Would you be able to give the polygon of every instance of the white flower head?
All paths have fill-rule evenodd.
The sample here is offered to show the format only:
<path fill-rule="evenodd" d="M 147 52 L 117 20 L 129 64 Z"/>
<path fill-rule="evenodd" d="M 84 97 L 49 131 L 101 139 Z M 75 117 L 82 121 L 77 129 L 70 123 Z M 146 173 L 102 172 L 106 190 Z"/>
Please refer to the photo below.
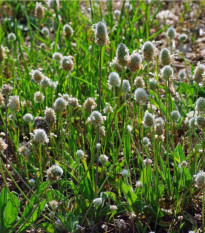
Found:
<path fill-rule="evenodd" d="M 150 145 L 150 141 L 148 137 L 144 137 L 142 142 L 144 146 L 149 146 Z"/>
<path fill-rule="evenodd" d="M 179 111 L 175 110 L 171 112 L 171 119 L 175 122 L 176 122 L 180 119 L 181 115 L 180 115 Z"/>
<path fill-rule="evenodd" d="M 143 119 L 143 123 L 145 127 L 152 127 L 154 124 L 154 117 L 151 113 L 147 112 L 146 112 Z"/>
<path fill-rule="evenodd" d="M 103 154 L 101 156 L 100 154 L 99 161 L 102 163 L 108 162 L 108 158 L 109 160 L 108 156 L 107 156 Z"/>
<path fill-rule="evenodd" d="M 176 37 L 176 31 L 175 30 L 172 26 L 168 28 L 167 32 L 167 36 L 172 40 Z"/>
<path fill-rule="evenodd" d="M 104 46 L 104 45 L 109 43 L 108 34 L 106 25 L 102 22 L 98 22 L 98 23 L 93 25 L 92 27 L 94 31 L 95 37 L 95 41 L 97 45 L 101 47 Z"/>
<path fill-rule="evenodd" d="M 31 74 L 32 79 L 37 83 L 40 83 L 44 76 L 40 70 L 32 70 L 30 74 Z"/>
<path fill-rule="evenodd" d="M 143 57 L 146 62 L 149 62 L 153 61 L 157 54 L 157 50 L 155 46 L 152 42 L 148 41 L 146 41 L 143 46 L 142 49 L 143 53 Z"/>
<path fill-rule="evenodd" d="M 34 131 L 33 140 L 34 142 L 42 144 L 46 143 L 50 142 L 49 141 L 48 137 L 44 129 L 35 129 Z"/>
<path fill-rule="evenodd" d="M 195 175 L 195 182 L 197 187 L 201 188 L 205 188 L 205 172 L 201 171 L 199 172 Z"/>
<path fill-rule="evenodd" d="M 38 91 L 36 92 L 35 92 L 34 96 L 34 100 L 36 103 L 40 103 L 44 101 L 45 96 L 43 95 L 44 94 L 39 91 Z"/>
<path fill-rule="evenodd" d="M 54 108 L 56 112 L 63 112 L 65 109 L 67 105 L 67 102 L 63 99 L 65 98 L 60 97 L 56 99 L 54 103 Z"/>
<path fill-rule="evenodd" d="M 66 24 L 65 24 L 63 28 L 63 32 L 65 36 L 65 37 L 68 41 L 73 34 L 73 30 L 71 26 L 72 25 Z"/>
<path fill-rule="evenodd" d="M 61 53 L 57 52 L 55 52 L 52 57 L 52 59 L 57 61 L 60 62 L 63 56 Z"/>
<path fill-rule="evenodd" d="M 129 174 L 128 170 L 124 169 L 123 169 L 121 173 L 121 175 L 125 178 L 126 178 L 130 175 Z"/>
<path fill-rule="evenodd" d="M 43 27 L 42 32 L 42 33 L 44 36 L 48 36 L 49 34 L 49 29 L 47 27 Z"/>
<path fill-rule="evenodd" d="M 105 119 L 105 117 L 103 117 L 101 113 L 98 111 L 93 111 L 90 116 L 89 118 L 88 116 L 88 122 L 97 126 L 99 126 L 103 124 Z"/>
<path fill-rule="evenodd" d="M 194 71 L 194 75 L 193 77 L 195 82 L 199 84 L 200 83 L 204 80 L 205 69 L 205 65 L 198 63 L 197 66 Z"/>
<path fill-rule="evenodd" d="M 0 151 L 2 152 L 7 149 L 8 146 L 2 138 L 0 138 Z"/>
<path fill-rule="evenodd" d="M 81 150 L 77 150 L 76 154 L 79 159 L 82 159 L 84 156 L 84 152 Z"/>
<path fill-rule="evenodd" d="M 114 62 L 115 61 L 121 66 L 127 66 L 129 64 L 130 58 L 129 54 L 129 50 L 125 44 L 122 43 L 117 47 L 116 58 L 114 58 Z"/>
<path fill-rule="evenodd" d="M 143 160 L 144 165 L 147 166 L 152 164 L 152 160 L 147 158 L 148 159 Z"/>
<path fill-rule="evenodd" d="M 19 111 L 20 109 L 20 103 L 19 96 L 10 96 L 9 99 L 8 107 L 11 111 L 15 112 L 13 111 Z"/>
<path fill-rule="evenodd" d="M 16 35 L 14 33 L 10 33 L 8 36 L 8 40 L 11 41 L 15 41 L 16 39 Z"/>
<path fill-rule="evenodd" d="M 107 104 L 105 108 L 103 110 L 104 113 L 107 114 L 114 112 L 113 111 L 113 109 L 111 105 L 109 104 Z"/>
<path fill-rule="evenodd" d="M 166 80 L 168 80 L 171 76 L 172 78 L 174 71 L 173 73 L 173 68 L 169 65 L 165 65 L 167 66 L 164 66 L 161 70 L 162 77 Z"/>
<path fill-rule="evenodd" d="M 118 209 L 116 205 L 110 205 L 110 209 L 112 212 Z"/>
<path fill-rule="evenodd" d="M 34 121 L 33 120 L 33 115 L 29 113 L 28 113 L 24 115 L 23 120 L 27 123 Z"/>
<path fill-rule="evenodd" d="M 125 93 L 129 93 L 131 89 L 131 88 L 129 80 L 124 79 L 122 85 L 122 91 Z"/>
<path fill-rule="evenodd" d="M 66 71 L 71 71 L 69 72 L 73 71 L 74 67 L 73 57 L 71 56 L 63 56 L 61 60 L 61 68 L 65 70 Z"/>
<path fill-rule="evenodd" d="M 136 188 L 142 188 L 143 186 L 142 182 L 141 181 L 137 181 L 136 184 Z"/>
<path fill-rule="evenodd" d="M 40 83 L 41 88 L 47 89 L 45 88 L 50 87 L 51 81 L 48 77 L 44 76 Z"/>
<path fill-rule="evenodd" d="M 205 98 L 201 97 L 199 97 L 196 102 L 196 107 L 195 108 L 198 113 L 201 114 L 205 113 Z"/>
<path fill-rule="evenodd" d="M 143 88 L 137 88 L 134 94 L 134 97 L 137 103 L 141 104 L 145 104 L 148 99 L 148 96 L 146 92 Z"/>
<path fill-rule="evenodd" d="M 132 130 L 132 126 L 131 125 L 127 125 L 127 130 L 130 134 Z"/>
<path fill-rule="evenodd" d="M 96 148 L 98 151 L 101 147 L 101 144 L 99 143 L 96 144 Z"/>
<path fill-rule="evenodd" d="M 41 2 L 39 3 L 40 2 L 36 2 L 35 11 L 35 16 L 39 19 L 43 19 L 44 15 L 44 7 L 43 7 Z"/>
<path fill-rule="evenodd" d="M 54 181 L 60 179 L 60 178 L 63 174 L 63 169 L 57 164 L 53 165 L 47 170 L 47 176 L 49 180 Z"/>
<path fill-rule="evenodd" d="M 102 205 L 102 198 L 96 198 L 93 200 L 93 204 L 95 207 L 100 205 L 101 203 Z"/>
<path fill-rule="evenodd" d="M 119 87 L 121 84 L 121 80 L 118 74 L 119 73 L 113 72 L 111 72 L 108 77 L 108 84 L 113 87 Z"/>
<path fill-rule="evenodd" d="M 30 179 L 29 181 L 29 185 L 34 186 L 35 184 L 35 180 L 34 179 Z"/>

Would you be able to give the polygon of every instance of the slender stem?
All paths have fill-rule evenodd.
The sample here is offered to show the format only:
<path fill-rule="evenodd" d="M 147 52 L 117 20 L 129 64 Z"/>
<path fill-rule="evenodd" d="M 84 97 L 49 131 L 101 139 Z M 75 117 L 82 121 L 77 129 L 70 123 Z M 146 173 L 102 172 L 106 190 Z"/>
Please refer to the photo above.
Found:
<path fill-rule="evenodd" d="M 149 187 L 149 183 L 148 170 L 148 165 L 146 165 L 146 172 L 147 182 L 147 186 L 148 200 L 148 204 L 150 200 L 150 194 Z"/>
<path fill-rule="evenodd" d="M 202 232 L 204 233 L 205 232 L 204 229 L 205 225 L 204 218 L 204 207 L 205 193 L 205 188 L 203 188 L 203 192 L 202 205 Z"/>
<path fill-rule="evenodd" d="M 8 95 L 6 95 L 5 104 L 6 112 L 5 127 L 5 133 L 6 143 L 8 146 Z M 8 170 L 8 147 L 7 145 L 6 152 L 6 167 Z M 5 178 L 7 182 L 7 173 L 5 173 Z"/>
<path fill-rule="evenodd" d="M 152 106 L 151 97 L 152 99 L 150 91 L 151 90 L 150 86 L 149 75 L 149 61 L 147 64 L 147 85 L 148 91 L 150 102 L 150 107 L 151 113 L 153 113 Z"/>
<path fill-rule="evenodd" d="M 205 153 L 205 139 L 204 130 L 202 130 L 202 138 L 203 136 L 202 145 L 203 149 L 202 162 L 202 168 L 204 171 L 205 165 L 205 157 L 204 159 Z"/>
<path fill-rule="evenodd" d="M 173 43 L 173 42 L 170 38 L 170 50 L 172 55 L 173 51 L 173 45 L 172 47 Z"/>
<path fill-rule="evenodd" d="M 98 106 L 98 110 L 100 113 L 101 99 L 101 74 L 102 76 L 101 71 L 101 61 L 102 47 L 100 47 L 100 51 L 99 66 L 99 95 Z M 99 160 L 99 151 L 96 153 L 98 153 L 97 156 L 96 171 L 95 182 L 95 193 L 97 193 L 98 176 L 98 172 Z M 98 126 L 97 139 L 97 143 L 100 143 L 100 126 Z"/>
<path fill-rule="evenodd" d="M 28 164 L 27 157 L 23 158 L 25 159 L 25 166 L 27 179 L 29 182 L 29 177 L 28 168 Z"/>
<path fill-rule="evenodd" d="M 40 178 L 43 183 L 42 169 L 42 150 L 41 152 L 42 147 L 40 144 L 39 149 L 39 157 L 40 171 Z"/>
<path fill-rule="evenodd" d="M 101 100 L 101 75 L 102 77 L 101 72 L 101 59 L 102 47 L 100 47 L 100 52 L 99 67 L 99 93 L 98 108 L 99 113 L 100 112 Z M 97 140 L 99 144 L 100 141 L 99 128 L 100 128 L 98 125 L 98 135 Z"/>
<path fill-rule="evenodd" d="M 100 51 L 99 66 L 99 98 L 98 107 L 98 111 L 100 111 L 101 99 L 101 75 L 102 77 L 101 70 L 101 61 L 102 47 L 100 47 Z"/>
<path fill-rule="evenodd" d="M 92 1 L 90 0 L 91 15 L 92 21 L 93 23 L 93 12 L 92 5 Z"/>
<path fill-rule="evenodd" d="M 168 77 L 168 92 L 169 96 L 168 107 L 168 116 L 170 116 L 170 112 L 172 111 L 171 104 L 172 106 L 171 99 L 170 86 L 170 80 Z"/>

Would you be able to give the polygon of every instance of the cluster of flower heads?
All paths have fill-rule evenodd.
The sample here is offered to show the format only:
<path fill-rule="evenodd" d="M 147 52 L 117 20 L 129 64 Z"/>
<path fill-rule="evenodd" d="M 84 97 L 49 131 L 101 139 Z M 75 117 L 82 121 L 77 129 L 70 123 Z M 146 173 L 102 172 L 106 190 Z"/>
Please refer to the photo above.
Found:
<path fill-rule="evenodd" d="M 187 123 L 192 131 L 196 129 L 197 127 L 201 130 L 204 130 L 205 128 L 205 115 L 204 117 L 205 111 L 205 98 L 201 97 L 199 97 L 196 102 L 195 105 L 195 110 L 187 113 L 185 120 L 185 123 Z"/>
<path fill-rule="evenodd" d="M 142 57 L 138 52 L 134 50 L 130 56 L 129 51 L 129 50 L 125 44 L 122 43 L 117 47 L 116 56 L 111 64 L 113 66 L 115 66 L 116 70 L 120 72 L 121 70 L 122 72 L 122 67 L 126 67 L 132 72 L 137 72 L 138 70 L 143 68 L 142 63 Z"/>
<path fill-rule="evenodd" d="M 191 129 L 193 129 L 197 127 L 202 130 L 204 130 L 205 128 L 205 116 L 204 118 L 205 110 L 205 98 L 201 97 L 199 97 L 196 102 L 195 105 L 195 111 L 192 111 L 188 113 L 186 118 L 186 122 L 188 122 Z"/>
<path fill-rule="evenodd" d="M 8 107 L 12 113 L 13 114 L 14 114 L 20 110 L 20 100 L 19 96 L 16 95 L 12 96 L 11 94 L 13 89 L 14 88 L 7 84 L 4 84 L 1 91 L 0 96 L 0 106 L 4 104 L 5 104 L 5 99 L 8 99 Z"/>
<path fill-rule="evenodd" d="M 40 84 L 40 87 L 44 89 L 48 88 L 49 87 L 53 88 L 55 89 L 58 84 L 58 82 L 53 81 L 46 76 L 38 69 L 36 70 L 32 70 L 30 74 L 31 74 L 32 79 L 35 83 Z"/>
<path fill-rule="evenodd" d="M 56 121 L 56 113 L 59 114 L 66 110 L 67 106 L 74 107 L 80 107 L 77 98 L 64 94 L 57 98 L 54 103 L 52 108 L 47 107 L 44 111 L 44 117 L 38 117 L 34 118 L 32 114 L 28 113 L 24 115 L 23 119 L 27 124 L 34 121 L 36 128 L 33 134 L 33 142 L 37 144 L 44 144 L 49 142 L 48 132 L 47 128 L 54 125 Z M 157 56 L 157 50 L 155 44 L 147 40 L 142 47 L 142 55 L 134 50 L 130 56 L 129 51 L 126 45 L 120 44 L 117 49 L 116 56 L 113 62 L 120 71 L 123 67 L 127 67 L 131 72 L 135 72 L 143 68 L 142 63 L 143 60 L 150 64 Z M 97 106 L 94 98 L 88 97 L 83 104 L 83 109 L 90 114 L 87 121 L 93 125 L 99 126 L 100 134 L 105 136 L 105 127 L 102 126 L 106 118 L 98 111 L 94 110 Z M 164 130 L 164 120 L 160 117 L 155 119 L 154 115 L 146 111 L 142 122 L 146 128 L 153 128 L 155 133 L 155 138 L 163 138 Z M 159 58 L 160 64 L 163 68 L 161 70 L 161 77 L 168 81 L 173 75 L 174 71 L 170 64 L 173 62 L 173 57 L 168 49 L 166 48 L 161 50 Z M 201 97 L 196 101 L 195 114 L 189 120 L 190 126 L 198 125 L 199 128 L 205 129 L 205 119 L 203 115 L 205 114 L 205 98 Z M 148 95 L 144 89 L 145 85 L 143 78 L 139 76 L 134 79 L 134 84 L 137 88 L 134 93 L 134 98 L 137 104 L 145 105 L 148 100 Z M 129 80 L 122 80 L 117 72 L 111 72 L 108 77 L 108 83 L 110 87 L 122 87 L 123 93 L 128 93 L 132 90 Z M 101 47 L 109 42 L 107 29 L 104 23 L 100 22 L 94 26 L 95 41 L 97 45 Z M 56 86 L 56 83 L 52 81 L 39 70 L 32 70 L 31 75 L 34 82 L 40 84 L 40 87 L 44 89 L 51 87 Z M 61 68 L 67 71 L 73 71 L 74 67 L 73 56 L 64 56 L 58 52 L 53 53 L 53 60 L 60 62 Z M 59 165 L 55 164 L 47 170 L 47 176 L 49 180 L 54 181 L 60 179 L 63 175 L 63 170 Z M 205 78 L 205 66 L 199 63 L 194 72 L 194 81 L 201 84 Z M 9 96 L 8 108 L 12 111 L 20 111 L 20 103 L 19 96 Z M 201 171 L 195 177 L 196 186 L 200 188 L 205 188 L 205 173 Z M 4 95 L 7 96 L 11 93 L 12 89 L 9 85 L 4 85 L 2 89 L 2 94 L 0 94 L 0 105 L 4 103 Z M 63 28 L 63 34 L 68 41 L 73 34 L 73 28 L 67 23 Z M 41 3 L 36 3 L 35 14 L 37 18 L 42 19 L 44 16 L 44 8 Z M 169 116 L 174 123 L 178 122 L 181 116 L 178 110 L 173 110 Z M 37 104 L 43 102 L 45 97 L 39 90 L 34 95 L 34 100 Z M 175 28 L 168 28 L 167 34 L 171 41 L 176 37 Z M 102 153 L 99 157 L 100 163 L 104 164 L 109 161 L 109 157 Z M 28 146 L 24 145 L 19 148 L 19 153 L 25 154 L 29 154 Z M 59 7 L 59 1 L 49 0 L 48 5 L 52 8 Z M 4 151 L 8 146 L 1 137 L 0 140 L 0 151 Z M 103 202 L 102 196 L 93 200 L 93 205 L 96 207 Z M 108 114 L 114 111 L 108 103 L 104 109 L 104 113 Z M 142 138 L 142 144 L 147 147 L 151 144 L 148 137 Z M 76 155 L 80 160 L 86 155 L 82 150 L 77 150 Z M 0 52 L 0 61 L 4 59 L 5 55 L 5 49 L 1 45 Z M 179 76 L 181 80 L 186 79 L 186 71 L 180 71 Z M 124 178 L 128 178 L 129 174 L 128 170 L 123 169 L 121 174 Z M 49 29 L 45 27 L 41 30 L 44 36 L 49 36 Z M 143 162 L 145 166 L 152 165 L 152 160 L 147 158 Z M 150 88 L 155 89 L 157 84 L 155 79 L 149 81 L 151 82 Z M 15 41 L 15 34 L 10 34 L 7 38 L 11 41 Z M 58 203 L 50 202 L 52 209 L 56 210 Z M 178 39 L 182 42 L 188 38 L 183 34 Z M 142 181 L 137 181 L 136 188 L 142 188 Z M 120 220 L 116 224 L 126 226 L 126 223 Z M 113 205 L 110 207 L 111 211 L 115 211 L 117 207 Z M 130 132 L 133 130 L 129 124 L 126 129 Z M 182 167 L 187 165 L 186 160 L 181 163 Z M 100 149 L 100 144 L 96 146 Z"/>

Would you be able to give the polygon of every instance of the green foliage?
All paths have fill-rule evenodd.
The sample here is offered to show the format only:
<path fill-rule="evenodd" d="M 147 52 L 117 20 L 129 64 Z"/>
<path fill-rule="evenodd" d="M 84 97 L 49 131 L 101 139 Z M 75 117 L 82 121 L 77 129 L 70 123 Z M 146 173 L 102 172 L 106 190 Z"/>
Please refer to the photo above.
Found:
<path fill-rule="evenodd" d="M 106 223 L 110 231 L 113 226 L 116 232 L 120 231 L 116 220 L 125 219 L 127 231 L 148 232 L 187 232 L 196 226 L 193 215 L 201 211 L 198 198 L 200 190 L 194 187 L 194 175 L 204 167 L 205 161 L 202 154 L 205 150 L 204 131 L 198 128 L 192 130 L 185 121 L 189 112 L 194 111 L 196 99 L 200 96 L 205 96 L 205 89 L 193 81 L 194 65 L 182 51 L 174 50 L 162 36 L 170 25 L 164 24 L 157 16 L 160 11 L 166 9 L 165 1 L 152 1 L 148 4 L 144 1 L 130 1 L 130 7 L 123 0 L 118 15 L 113 10 L 116 6 L 116 1 L 60 1 L 60 8 L 51 9 L 42 1 L 45 11 L 44 19 L 37 19 L 34 14 L 36 2 L 16 1 L 0 2 L 4 18 L 0 27 L 0 44 L 8 48 L 4 61 L 0 62 L 0 87 L 7 83 L 14 87 L 11 95 L 19 95 L 21 103 L 19 111 L 13 112 L 9 109 L 6 117 L 5 104 L 0 107 L 1 132 L 5 132 L 6 118 L 8 123 L 9 169 L 3 164 L 0 172 L 6 186 L 1 189 L 0 200 L 0 232 L 4 233 L 25 232 L 31 229 L 36 231 L 40 228 L 49 233 L 64 232 L 78 232 L 81 227 L 87 231 L 102 232 L 101 226 Z M 189 77 L 185 80 L 177 80 L 178 67 L 174 63 L 170 64 L 174 69 L 174 77 L 167 83 L 160 75 L 161 65 L 157 57 L 149 64 L 144 61 L 137 72 L 131 72 L 126 66 L 119 72 L 110 63 L 115 59 L 118 45 L 123 42 L 128 48 L 131 55 L 134 50 L 141 53 L 144 42 L 155 40 L 158 53 L 161 47 L 157 42 L 162 39 L 163 43 L 162 47 L 166 46 L 181 59 Z M 64 94 L 77 98 L 80 106 L 68 105 L 62 113 L 56 113 L 56 124 L 47 128 L 49 143 L 40 147 L 32 142 L 32 133 L 38 127 L 34 122 L 27 124 L 22 117 L 27 113 L 31 113 L 34 117 L 43 117 L 46 106 L 52 108 L 56 99 Z M 85 111 L 83 104 L 88 97 L 93 97 L 98 106 L 99 90 L 101 93 L 101 102 L 99 107 L 102 115 L 107 117 L 104 124 L 106 136 L 100 136 L 101 147 L 97 150 L 96 145 L 98 141 L 98 126 L 89 124 L 88 119 L 90 113 Z M 100 48 L 96 45 L 92 25 L 100 21 L 106 23 L 110 43 Z M 113 71 L 117 71 L 122 81 L 128 79 L 131 85 L 130 93 L 123 94 L 122 87 L 109 88 L 107 76 Z M 144 106 L 136 102 L 133 94 L 136 88 L 133 82 L 137 76 L 142 76 L 148 98 Z M 56 88 L 43 88 L 32 80 L 31 71 L 41 69 L 43 74 L 53 82 L 59 82 Z M 164 121 L 161 137 L 156 135 L 156 125 L 146 128 L 143 119 L 146 111 L 152 113 L 155 118 L 161 117 Z M 53 59 L 54 52 L 59 52 L 64 56 L 73 55 L 74 69 L 71 73 L 63 70 L 61 64 Z M 57 163 L 63 169 L 63 174 L 59 177 L 50 176 L 48 168 Z M 179 23 L 182 29 L 184 25 L 182 23 L 193 8 L 187 2 L 182 6 L 183 10 Z M 62 26 L 70 22 L 74 32 L 69 40 L 64 38 Z M 178 110 L 182 116 L 178 122 L 171 122 L 170 113 L 174 110 Z M 35 103 L 34 95 L 38 90 L 46 96 L 42 103 Z M 10 43 L 7 38 L 10 32 L 16 33 L 16 41 Z M 93 199 L 102 197 L 102 204 L 94 208 Z M 45 26 L 49 28 L 50 36 L 44 37 L 41 30 Z M 152 76 L 156 82 L 156 89 L 152 89 L 148 82 Z M 108 161 L 104 162 L 98 160 L 100 155 L 108 155 Z M 83 158 L 78 158 L 76 153 L 80 148 L 85 154 Z M 108 113 L 104 110 L 108 102 L 114 110 Z M 151 140 L 148 146 L 143 145 L 143 137 L 147 137 Z M 196 36 L 191 32 L 190 42 L 196 43 Z M 5 151 L 1 151 L 1 162 L 6 160 Z M 28 154 L 24 154 L 22 143 L 29 149 Z M 124 168 L 128 171 L 127 178 L 121 173 Z M 99 77 L 102 73 L 101 91 L 99 89 Z M 99 57 L 101 53 L 101 72 L 99 68 Z M 112 211 L 110 205 L 116 205 L 117 209 Z M 146 159 L 150 159 L 152 163 L 146 164 Z M 183 220 L 178 220 L 178 216 L 184 216 Z M 35 179 L 34 183 L 30 182 L 30 178 Z M 175 38 L 176 47 L 179 41 Z"/>

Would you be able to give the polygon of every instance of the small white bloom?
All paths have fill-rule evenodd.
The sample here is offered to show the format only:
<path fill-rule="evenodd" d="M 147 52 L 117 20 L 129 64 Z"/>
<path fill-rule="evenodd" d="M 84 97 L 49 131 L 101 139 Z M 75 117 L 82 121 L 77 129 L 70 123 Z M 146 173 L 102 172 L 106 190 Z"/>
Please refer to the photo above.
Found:
<path fill-rule="evenodd" d="M 123 80 L 122 87 L 122 91 L 125 93 L 129 93 L 131 89 L 131 88 L 130 84 L 128 80 Z"/>
<path fill-rule="evenodd" d="M 16 39 L 16 35 L 14 33 L 10 33 L 8 36 L 8 40 L 11 41 L 15 41 Z"/>
<path fill-rule="evenodd" d="M 54 108 L 56 112 L 63 112 L 65 109 L 67 105 L 67 102 L 61 97 L 60 97 L 56 99 L 54 103 Z"/>
<path fill-rule="evenodd" d="M 93 200 L 93 204 L 95 207 L 101 204 L 102 204 L 102 198 L 96 198 Z"/>
<path fill-rule="evenodd" d="M 102 163 L 108 162 L 108 156 L 102 154 L 101 156 L 100 154 L 99 161 Z"/>
<path fill-rule="evenodd" d="M 145 146 L 149 146 L 150 142 L 149 138 L 145 137 L 143 139 L 143 145 Z"/>
<path fill-rule="evenodd" d="M 127 125 L 127 130 L 130 134 L 132 130 L 132 126 L 131 125 Z"/>
<path fill-rule="evenodd" d="M 143 186 L 142 182 L 141 181 L 137 181 L 136 184 L 136 188 L 142 188 Z"/>
<path fill-rule="evenodd" d="M 118 209 L 116 205 L 110 205 L 110 209 L 112 212 Z"/>
<path fill-rule="evenodd" d="M 28 113 L 24 115 L 23 120 L 27 123 L 34 121 L 33 120 L 33 115 L 29 113 Z"/>
<path fill-rule="evenodd" d="M 104 113 L 107 114 L 114 112 L 113 111 L 113 109 L 111 105 L 109 104 L 107 104 L 105 108 L 103 110 Z"/>
<path fill-rule="evenodd" d="M 143 88 L 137 88 L 134 94 L 134 99 L 135 99 L 137 103 L 141 104 L 145 104 L 148 98 L 148 96 L 146 92 Z"/>
<path fill-rule="evenodd" d="M 171 112 L 171 119 L 176 122 L 180 119 L 181 115 L 180 115 L 179 111 L 175 110 Z"/>
<path fill-rule="evenodd" d="M 96 149 L 99 150 L 101 146 L 101 144 L 99 143 L 96 144 Z"/>
<path fill-rule="evenodd" d="M 123 170 L 121 173 L 121 175 L 125 178 L 127 178 L 129 175 L 128 170 L 124 169 Z"/>
<path fill-rule="evenodd" d="M 93 124 L 94 125 L 99 126 L 103 124 L 105 119 L 99 111 L 93 111 L 90 116 L 89 118 L 88 116 L 88 122 Z"/>
<path fill-rule="evenodd" d="M 39 91 L 38 91 L 36 92 L 35 92 L 34 96 L 34 100 L 36 103 L 40 103 L 44 101 L 45 96 L 43 95 L 44 94 Z"/>
<path fill-rule="evenodd" d="M 143 160 L 144 165 L 147 166 L 152 164 L 152 160 L 147 158 L 148 159 Z"/>
<path fill-rule="evenodd" d="M 121 80 L 118 74 L 119 73 L 113 72 L 108 76 L 108 84 L 113 87 L 117 87 L 118 86 L 119 87 L 121 83 Z"/>
<path fill-rule="evenodd" d="M 42 34 L 45 36 L 48 36 L 49 34 L 49 29 L 46 27 L 45 26 L 42 30 Z"/>
<path fill-rule="evenodd" d="M 200 188 L 204 188 L 205 186 L 205 172 L 202 171 L 198 172 L 195 176 L 195 180 L 196 186 Z"/>
<path fill-rule="evenodd" d="M 52 57 L 52 59 L 57 61 L 60 62 L 63 56 L 61 53 L 57 52 L 55 52 Z"/>
<path fill-rule="evenodd" d="M 34 186 L 35 184 L 35 180 L 34 179 L 30 179 L 29 181 L 29 185 Z"/>
<path fill-rule="evenodd" d="M 44 129 L 35 129 L 34 131 L 33 140 L 34 142 L 44 144 L 44 143 L 48 143 L 49 141 L 48 137 Z"/>
<path fill-rule="evenodd" d="M 76 154 L 79 159 L 82 159 L 84 155 L 84 152 L 81 150 L 77 150 Z"/>

